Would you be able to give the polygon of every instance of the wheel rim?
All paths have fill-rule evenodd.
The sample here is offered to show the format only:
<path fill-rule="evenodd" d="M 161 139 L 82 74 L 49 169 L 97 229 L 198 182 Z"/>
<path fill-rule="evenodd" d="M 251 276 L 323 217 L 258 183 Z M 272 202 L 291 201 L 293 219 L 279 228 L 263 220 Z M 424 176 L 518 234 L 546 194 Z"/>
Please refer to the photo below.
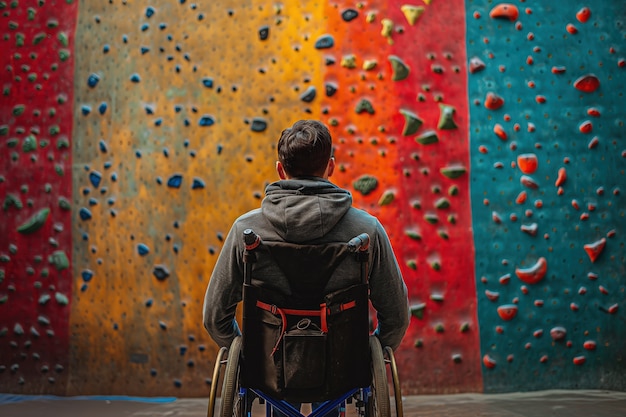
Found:
<path fill-rule="evenodd" d="M 241 348 L 241 337 L 237 337 L 233 341 L 229 350 L 227 363 L 225 371 L 224 380 L 222 391 L 221 417 L 241 417 L 242 413 L 242 404 L 241 397 L 239 394 L 239 368 Z"/>
<path fill-rule="evenodd" d="M 387 380 L 386 367 L 382 349 L 379 340 L 374 336 L 370 336 L 370 345 L 373 380 L 372 387 L 372 397 L 368 400 L 368 408 L 371 413 L 370 417 L 391 417 L 390 406 L 389 386 Z M 369 405 L 372 400 L 374 404 Z"/>

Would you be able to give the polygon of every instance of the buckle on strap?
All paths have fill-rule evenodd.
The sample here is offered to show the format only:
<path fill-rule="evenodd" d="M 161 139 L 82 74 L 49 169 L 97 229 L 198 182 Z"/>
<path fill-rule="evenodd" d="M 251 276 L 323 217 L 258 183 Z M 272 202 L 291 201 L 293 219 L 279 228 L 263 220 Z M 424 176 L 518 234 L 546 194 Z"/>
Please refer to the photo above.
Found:
<path fill-rule="evenodd" d="M 336 314 L 347 310 L 356 307 L 356 302 L 357 301 L 353 300 L 345 303 L 328 305 L 326 307 L 326 314 L 329 315 Z"/>

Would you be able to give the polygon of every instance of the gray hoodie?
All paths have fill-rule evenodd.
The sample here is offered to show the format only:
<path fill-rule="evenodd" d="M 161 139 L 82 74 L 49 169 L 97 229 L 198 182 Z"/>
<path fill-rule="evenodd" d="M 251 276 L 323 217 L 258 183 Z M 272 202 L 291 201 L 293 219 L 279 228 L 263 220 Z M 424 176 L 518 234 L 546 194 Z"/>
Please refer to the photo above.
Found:
<path fill-rule="evenodd" d="M 265 241 L 282 241 L 304 244 L 318 244 L 332 242 L 345 242 L 364 232 L 370 234 L 370 254 L 369 273 L 370 299 L 376 312 L 378 325 L 376 332 L 383 346 L 389 346 L 395 350 L 399 345 L 408 327 L 409 321 L 407 290 L 385 230 L 377 219 L 364 211 L 352 207 L 352 194 L 323 179 L 309 177 L 279 181 L 269 185 L 260 208 L 244 214 L 235 221 L 225 241 L 210 279 L 204 302 L 204 325 L 210 335 L 219 346 L 229 346 L 233 339 L 241 333 L 235 317 L 237 304 L 242 300 L 244 246 L 242 236 L 245 229 L 251 228 Z M 335 277 L 328 283 L 327 290 L 331 291 L 345 286 L 355 280 L 354 274 L 336 272 Z M 287 282 L 277 279 L 269 285 L 281 289 L 287 287 Z"/>

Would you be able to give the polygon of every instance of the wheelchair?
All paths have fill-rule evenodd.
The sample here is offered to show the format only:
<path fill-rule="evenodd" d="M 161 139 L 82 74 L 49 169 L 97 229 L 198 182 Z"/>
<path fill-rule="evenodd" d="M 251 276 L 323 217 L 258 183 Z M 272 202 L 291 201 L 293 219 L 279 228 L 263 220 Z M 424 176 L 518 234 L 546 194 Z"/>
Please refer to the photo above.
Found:
<path fill-rule="evenodd" d="M 265 407 L 266 416 L 271 417 L 275 411 L 287 417 L 323 417 L 329 413 L 345 417 L 347 404 L 354 405 L 358 417 L 392 417 L 389 374 L 392 380 L 396 417 L 403 417 L 401 389 L 394 355 L 390 347 L 382 347 L 377 337 L 371 334 L 370 309 L 368 297 L 368 282 L 369 237 L 365 232 L 349 241 L 318 245 L 299 245 L 283 242 L 265 242 L 251 228 L 242 232 L 245 249 L 243 256 L 244 267 L 242 335 L 235 338 L 229 348 L 223 347 L 218 351 L 212 376 L 207 417 L 251 417 L 255 400 Z M 355 279 L 350 279 L 347 285 L 330 291 L 325 288 L 331 277 L 349 270 Z M 275 277 L 262 275 L 268 271 L 281 274 L 289 283 L 290 291 L 279 290 L 270 284 Z M 311 404 L 311 413 L 306 415 L 293 404 Z M 220 377 L 223 373 L 221 401 L 217 401 Z M 214 416 L 219 403 L 219 416 Z"/>

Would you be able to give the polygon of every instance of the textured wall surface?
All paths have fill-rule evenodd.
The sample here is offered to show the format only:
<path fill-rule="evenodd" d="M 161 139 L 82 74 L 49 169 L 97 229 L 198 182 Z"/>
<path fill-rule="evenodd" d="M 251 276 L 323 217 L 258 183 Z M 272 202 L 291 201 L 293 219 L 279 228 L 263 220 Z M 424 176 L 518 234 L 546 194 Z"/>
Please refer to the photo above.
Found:
<path fill-rule="evenodd" d="M 207 396 L 216 349 L 201 325 L 202 300 L 210 273 L 233 219 L 260 204 L 266 183 L 274 180 L 275 143 L 282 129 L 303 118 L 318 118 L 329 126 L 335 140 L 338 169 L 331 180 L 353 192 L 355 204 L 379 216 L 390 236 L 410 292 L 412 324 L 397 354 L 405 394 L 519 391 L 554 388 L 626 389 L 624 201 L 625 171 L 626 10 L 621 1 L 583 2 L 446 0 L 298 1 L 225 0 L 200 2 L 182 0 L 126 1 L 0 0 L 0 87 L 0 217 L 0 392 L 201 396 Z"/>

